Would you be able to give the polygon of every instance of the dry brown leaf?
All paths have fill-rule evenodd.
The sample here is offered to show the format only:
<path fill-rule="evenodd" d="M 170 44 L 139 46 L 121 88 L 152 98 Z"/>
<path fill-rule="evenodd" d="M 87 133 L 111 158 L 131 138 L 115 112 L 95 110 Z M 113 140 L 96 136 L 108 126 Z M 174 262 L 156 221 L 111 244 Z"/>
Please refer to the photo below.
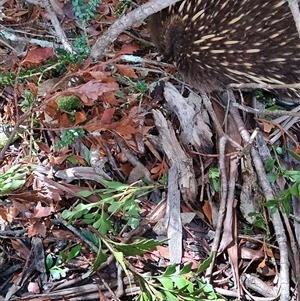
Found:
<path fill-rule="evenodd" d="M 81 123 L 85 122 L 87 118 L 85 112 L 81 111 L 80 112 L 76 112 L 75 115 L 75 125 L 81 124 Z"/>
<path fill-rule="evenodd" d="M 82 101 L 86 106 L 92 106 L 94 105 L 94 101 L 98 99 L 99 96 L 106 92 L 118 90 L 119 86 L 116 82 L 105 83 L 94 80 L 90 80 L 89 82 L 80 86 L 68 89 L 66 92 L 69 93 L 73 93 L 77 95 Z"/>
<path fill-rule="evenodd" d="M 111 121 L 113 117 L 115 110 L 114 106 L 113 108 L 106 109 L 103 113 L 103 114 L 101 118 L 101 122 L 105 124 L 109 124 Z"/>
<path fill-rule="evenodd" d="M 203 212 L 205 216 L 209 221 L 212 225 L 212 210 L 210 205 L 208 201 L 206 201 L 203 206 L 202 209 Z"/>
<path fill-rule="evenodd" d="M 40 218 L 49 216 L 55 211 L 53 207 L 54 206 L 47 206 L 43 207 L 41 204 L 41 202 L 38 202 L 34 210 L 34 217 L 36 218 Z"/>
<path fill-rule="evenodd" d="M 116 97 L 114 92 L 112 91 L 108 92 L 103 93 L 103 94 L 100 98 L 102 101 L 114 106 L 119 104 L 119 102 Z"/>
<path fill-rule="evenodd" d="M 41 223 L 39 220 L 35 220 L 28 228 L 28 237 L 39 236 L 46 237 L 46 228 L 45 224 Z"/>
<path fill-rule="evenodd" d="M 115 65 L 119 72 L 122 76 L 127 76 L 132 78 L 136 78 L 138 77 L 133 69 L 128 65 L 125 65 L 117 64 Z"/>
<path fill-rule="evenodd" d="M 39 64 L 46 61 L 54 55 L 54 52 L 52 47 L 47 47 L 43 48 L 36 48 L 29 50 L 25 58 L 24 57 L 23 63 L 35 64 Z"/>

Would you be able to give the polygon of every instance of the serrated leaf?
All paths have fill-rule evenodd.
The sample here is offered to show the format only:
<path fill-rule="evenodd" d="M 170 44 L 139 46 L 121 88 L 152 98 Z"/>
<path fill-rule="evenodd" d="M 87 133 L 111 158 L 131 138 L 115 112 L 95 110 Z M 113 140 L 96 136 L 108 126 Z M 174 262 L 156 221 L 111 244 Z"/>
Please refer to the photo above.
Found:
<path fill-rule="evenodd" d="M 80 228 L 82 233 L 84 237 L 95 245 L 98 246 L 98 237 L 93 233 L 89 231 L 84 228 Z"/>

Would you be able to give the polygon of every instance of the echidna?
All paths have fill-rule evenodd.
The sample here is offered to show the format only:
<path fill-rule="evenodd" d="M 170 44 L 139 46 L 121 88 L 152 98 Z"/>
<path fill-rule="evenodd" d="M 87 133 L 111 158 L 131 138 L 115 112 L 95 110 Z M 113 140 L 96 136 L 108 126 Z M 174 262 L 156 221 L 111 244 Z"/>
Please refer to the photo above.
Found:
<path fill-rule="evenodd" d="M 172 59 L 185 80 L 195 87 L 207 92 L 221 90 L 231 83 L 248 83 L 287 84 L 300 83 L 300 40 L 287 0 L 183 0 L 151 16 L 149 22 L 152 39 L 162 54 L 168 59 Z"/>

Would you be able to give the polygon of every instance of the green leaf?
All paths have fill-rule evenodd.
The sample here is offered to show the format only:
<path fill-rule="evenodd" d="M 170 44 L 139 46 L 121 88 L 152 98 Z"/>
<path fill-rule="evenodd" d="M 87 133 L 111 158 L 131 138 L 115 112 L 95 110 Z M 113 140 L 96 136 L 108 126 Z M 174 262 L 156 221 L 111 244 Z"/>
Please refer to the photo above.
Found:
<path fill-rule="evenodd" d="M 109 192 L 109 190 L 116 191 L 122 191 L 126 190 L 129 186 L 128 184 L 124 184 L 120 182 L 114 181 L 109 181 L 102 179 L 100 179 L 100 182 L 107 188 L 106 190 L 104 189 L 103 191 Z"/>
<path fill-rule="evenodd" d="M 192 267 L 192 263 L 188 263 L 190 264 L 185 265 L 181 270 L 179 273 L 179 275 L 183 275 L 188 273 L 190 272 Z"/>
<path fill-rule="evenodd" d="M 205 260 L 204 260 L 198 268 L 197 271 L 197 273 L 201 273 L 207 269 L 210 265 L 211 264 L 213 259 L 214 259 L 214 252 L 211 252 L 210 256 Z"/>
<path fill-rule="evenodd" d="M 271 215 L 272 215 L 276 213 L 277 213 L 277 207 L 272 207 L 270 211 Z"/>
<path fill-rule="evenodd" d="M 162 284 L 165 289 L 172 290 L 174 289 L 173 281 L 170 278 L 166 277 L 157 277 L 157 280 Z"/>
<path fill-rule="evenodd" d="M 78 195 L 82 197 L 86 198 L 94 194 L 96 192 L 88 190 L 84 190 L 79 192 L 78 191 Z"/>
<path fill-rule="evenodd" d="M 193 283 L 182 277 L 178 276 L 172 276 L 171 280 L 175 283 L 179 290 L 187 289 L 189 293 L 192 293 L 194 291 L 194 287 Z"/>
<path fill-rule="evenodd" d="M 118 262 L 119 264 L 122 268 L 125 273 L 128 277 L 129 279 L 129 274 L 126 266 L 124 260 L 124 256 L 122 252 L 117 252 L 112 250 L 112 252 L 115 258 Z"/>
<path fill-rule="evenodd" d="M 14 175 L 18 170 L 19 168 L 20 170 L 21 165 L 19 164 L 16 165 L 11 167 L 6 171 L 4 175 Z"/>
<path fill-rule="evenodd" d="M 266 202 L 265 205 L 265 206 L 269 208 L 269 207 L 273 207 L 278 205 L 279 201 L 277 200 L 270 200 Z"/>
<path fill-rule="evenodd" d="M 59 270 L 55 269 L 50 269 L 50 273 L 54 279 L 59 280 L 60 280 L 62 276 Z"/>
<path fill-rule="evenodd" d="M 300 156 L 298 155 L 294 152 L 288 149 L 287 148 L 287 152 L 297 161 L 300 162 Z"/>
<path fill-rule="evenodd" d="M 137 228 L 137 227 L 140 223 L 140 219 L 133 217 L 129 217 L 127 220 L 129 226 L 134 229 Z M 126 221 L 126 218 L 125 219 Z"/>
<path fill-rule="evenodd" d="M 89 225 L 93 223 L 94 221 L 94 219 L 90 219 L 84 218 L 81 220 L 87 225 Z"/>
<path fill-rule="evenodd" d="M 291 199 L 290 194 L 287 195 L 282 199 L 281 204 L 282 208 L 284 213 L 289 217 L 291 212 L 291 205 L 290 207 Z"/>
<path fill-rule="evenodd" d="M 78 256 L 80 252 L 82 246 L 83 245 L 79 244 L 75 246 L 70 250 L 67 260 L 68 263 L 71 259 L 72 259 Z"/>
<path fill-rule="evenodd" d="M 54 262 L 52 257 L 51 254 L 48 254 L 46 257 L 46 267 L 48 271 L 52 266 L 53 266 Z"/>
<path fill-rule="evenodd" d="M 147 292 L 141 292 L 137 299 L 137 301 L 152 301 L 153 299 L 151 298 L 151 294 L 150 294 Z"/>
<path fill-rule="evenodd" d="M 161 245 L 165 242 L 163 241 L 158 241 L 151 239 L 139 239 L 141 240 L 137 240 L 132 243 L 128 244 L 117 243 L 113 242 L 114 247 L 119 251 L 124 252 L 122 253 L 126 256 L 132 256 L 145 254 L 147 251 L 155 249 L 157 246 Z M 168 276 L 165 273 L 164 276 Z"/>
<path fill-rule="evenodd" d="M 84 228 L 80 228 L 81 231 L 84 237 L 95 245 L 98 246 L 98 237 L 93 233 L 89 231 Z"/>
<path fill-rule="evenodd" d="M 123 204 L 120 202 L 114 201 L 116 202 L 114 202 L 108 207 L 108 211 L 114 213 L 121 209 Z"/>
<path fill-rule="evenodd" d="M 11 187 L 12 184 L 10 183 L 8 183 L 0 186 L 2 186 L 0 189 L 0 194 L 4 194 L 8 193 L 12 190 Z"/>
<path fill-rule="evenodd" d="M 290 181 L 295 182 L 299 181 L 300 179 L 300 173 L 299 171 L 291 170 L 284 170 L 283 175 L 285 177 L 289 179 Z"/>
<path fill-rule="evenodd" d="M 91 165 L 90 160 L 90 156 L 91 156 L 89 148 L 87 148 L 84 144 L 83 146 L 84 154 L 84 158 L 86 162 L 87 162 L 89 166 Z"/>
<path fill-rule="evenodd" d="M 72 156 L 69 156 L 67 159 L 71 164 L 75 166 L 78 165 L 78 161 L 76 157 Z"/>
<path fill-rule="evenodd" d="M 12 190 L 15 190 L 21 188 L 25 182 L 25 180 L 13 180 L 12 184 L 11 188 L 12 186 Z"/>
<path fill-rule="evenodd" d="M 166 291 L 164 291 L 164 292 L 166 296 L 168 301 L 178 301 L 178 298 L 173 293 Z"/>
<path fill-rule="evenodd" d="M 279 155 L 283 155 L 284 153 L 284 149 L 280 147 L 276 147 L 276 149 L 275 147 L 276 151 Z"/>
<path fill-rule="evenodd" d="M 168 266 L 166 270 L 162 275 L 163 276 L 169 276 L 176 273 L 176 264 L 171 264 L 173 265 Z"/>
<path fill-rule="evenodd" d="M 63 219 L 68 220 L 73 216 L 73 212 L 69 210 L 67 210 L 67 209 L 63 211 L 61 215 Z"/>
<path fill-rule="evenodd" d="M 100 266 L 101 264 L 107 260 L 107 256 L 103 253 L 102 248 L 101 240 L 99 238 L 98 243 L 98 245 L 99 247 L 96 259 L 93 264 L 92 269 L 93 272 L 97 270 Z"/>
<path fill-rule="evenodd" d="M 275 182 L 278 178 L 278 174 L 276 173 L 269 173 L 268 172 L 267 177 L 270 183 L 273 183 L 271 184 L 275 183 Z"/>
<path fill-rule="evenodd" d="M 275 163 L 275 159 L 268 159 L 265 163 L 264 167 L 266 172 L 270 172 L 273 168 Z"/>
<path fill-rule="evenodd" d="M 298 182 L 296 183 L 289 188 L 289 190 L 291 194 L 291 195 L 295 196 L 299 196 L 300 195 L 299 186 L 300 182 Z"/>
<path fill-rule="evenodd" d="M 102 211 L 100 217 L 93 225 L 93 227 L 97 229 L 102 235 L 106 235 L 108 232 L 113 230 L 112 224 L 111 223 L 109 219 L 109 215 L 103 210 Z"/>

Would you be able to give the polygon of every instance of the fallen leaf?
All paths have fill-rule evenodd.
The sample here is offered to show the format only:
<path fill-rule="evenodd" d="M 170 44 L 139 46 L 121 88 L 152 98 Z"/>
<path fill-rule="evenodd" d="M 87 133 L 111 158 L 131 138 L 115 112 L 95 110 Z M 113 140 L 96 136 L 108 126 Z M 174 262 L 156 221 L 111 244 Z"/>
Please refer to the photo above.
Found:
<path fill-rule="evenodd" d="M 39 235 L 43 237 L 46 237 L 46 228 L 45 224 L 41 223 L 39 220 L 35 220 L 28 228 L 28 237 L 38 236 Z"/>
<path fill-rule="evenodd" d="M 40 48 L 36 48 L 29 50 L 26 56 L 23 61 L 23 63 L 39 64 L 46 61 L 54 55 L 53 48 L 51 47 L 47 47 L 43 48 L 39 47 Z"/>

